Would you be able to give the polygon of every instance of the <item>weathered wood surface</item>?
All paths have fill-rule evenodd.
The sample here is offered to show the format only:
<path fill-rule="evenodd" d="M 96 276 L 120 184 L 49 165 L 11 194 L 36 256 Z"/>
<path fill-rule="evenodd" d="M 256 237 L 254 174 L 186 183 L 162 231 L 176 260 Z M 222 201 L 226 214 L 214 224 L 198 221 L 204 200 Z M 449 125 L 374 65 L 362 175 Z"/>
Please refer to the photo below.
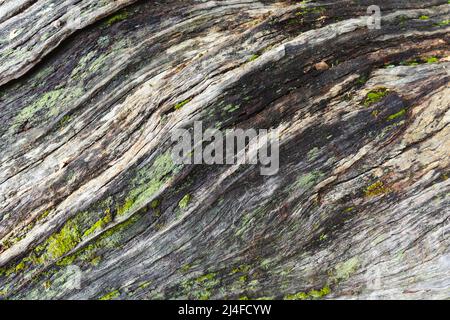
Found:
<path fill-rule="evenodd" d="M 450 298 L 449 201 L 450 106 L 449 1 L 317 1 L 313 2 L 234 0 L 216 1 L 63 1 L 1 0 L 0 13 L 0 299 L 83 299 L 268 298 L 277 299 Z M 175 165 L 170 158 L 172 129 L 190 126 L 195 119 L 215 128 L 280 128 L 280 172 L 273 176 L 260 176 L 258 166 Z M 382 29 L 367 29 L 366 8 L 375 3 L 382 8 Z M 76 4 L 82 6 L 77 21 L 66 12 Z M 81 286 L 73 286 L 73 269 L 81 271 Z M 327 68 L 315 65 L 323 61 Z"/>

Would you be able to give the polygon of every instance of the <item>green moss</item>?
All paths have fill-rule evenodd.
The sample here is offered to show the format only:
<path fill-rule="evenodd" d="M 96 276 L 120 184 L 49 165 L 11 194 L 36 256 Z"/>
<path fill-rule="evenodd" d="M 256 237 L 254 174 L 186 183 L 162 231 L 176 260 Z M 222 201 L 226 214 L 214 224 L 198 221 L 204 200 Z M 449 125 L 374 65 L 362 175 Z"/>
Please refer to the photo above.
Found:
<path fill-rule="evenodd" d="M 418 18 L 421 20 L 428 20 L 431 18 L 429 16 L 423 15 Z"/>
<path fill-rule="evenodd" d="M 209 273 L 207 274 L 206 274 L 197 278 L 196 281 L 198 283 L 203 283 L 207 281 L 213 280 L 215 278 L 216 274 L 214 273 Z"/>
<path fill-rule="evenodd" d="M 387 193 L 391 190 L 390 189 L 384 185 L 385 184 L 381 181 L 378 181 L 374 183 L 366 188 L 365 188 L 364 192 L 366 197 L 372 197 Z"/>
<path fill-rule="evenodd" d="M 180 209 L 186 209 L 188 205 L 191 200 L 191 196 L 188 194 L 187 194 L 180 200 L 179 204 L 178 204 Z"/>
<path fill-rule="evenodd" d="M 436 57 L 427 57 L 426 59 L 425 57 L 426 63 L 430 63 L 429 64 L 438 62 L 440 60 Z"/>
<path fill-rule="evenodd" d="M 73 249 L 81 240 L 81 235 L 77 225 L 70 219 L 64 226 L 59 233 L 51 236 L 48 240 L 48 244 L 47 253 L 51 259 L 56 259 L 61 257 L 65 254 Z"/>
<path fill-rule="evenodd" d="M 55 263 L 59 266 L 67 266 L 72 265 L 76 258 L 76 255 L 71 255 L 66 257 L 56 262 L 58 263 Z"/>
<path fill-rule="evenodd" d="M 120 292 L 119 290 L 115 290 L 113 291 L 112 291 L 99 298 L 99 300 L 111 300 L 116 298 L 120 296 Z"/>
<path fill-rule="evenodd" d="M 83 237 L 87 237 L 94 233 L 96 231 L 103 228 L 112 221 L 112 215 L 109 208 L 105 212 L 105 216 L 93 224 L 89 229 L 84 232 Z"/>
<path fill-rule="evenodd" d="M 322 298 L 327 295 L 331 293 L 331 289 L 327 286 L 319 290 L 311 290 L 308 295 L 315 299 L 319 299 Z"/>
<path fill-rule="evenodd" d="M 101 261 L 101 257 L 99 256 L 95 256 L 97 257 L 93 257 L 90 262 L 91 264 L 91 265 L 95 266 L 99 265 Z"/>
<path fill-rule="evenodd" d="M 76 260 L 87 262 L 93 265 L 98 262 L 100 262 L 100 258 L 97 250 L 104 248 L 116 248 L 120 243 L 122 241 L 123 233 L 127 231 L 129 227 L 138 221 L 140 217 L 139 215 L 134 215 L 122 223 L 121 223 L 113 227 L 107 231 L 101 234 L 94 242 L 74 253 L 57 262 L 58 265 L 62 266 L 66 266 L 72 264 Z"/>
<path fill-rule="evenodd" d="M 175 168 L 170 152 L 167 152 L 156 159 L 149 169 L 141 169 L 131 183 L 132 187 L 128 194 L 124 203 L 117 206 L 117 214 L 120 216 L 124 215 L 128 213 L 141 205 L 160 189 L 163 184 L 171 177 L 167 175 L 172 172 Z"/>
<path fill-rule="evenodd" d="M 15 273 L 19 273 L 21 271 L 25 269 L 26 265 L 25 266 L 25 262 L 23 259 L 20 263 L 15 266 L 14 271 Z"/>
<path fill-rule="evenodd" d="M 219 284 L 219 280 L 216 279 L 216 273 L 209 273 L 199 277 L 195 279 L 183 281 L 181 285 L 183 289 L 184 294 L 200 300 L 206 300 L 210 298 L 212 294 L 211 290 Z"/>
<path fill-rule="evenodd" d="M 152 209 L 156 209 L 160 204 L 160 201 L 157 199 L 156 199 L 152 201 L 150 205 Z"/>
<path fill-rule="evenodd" d="M 247 264 L 244 264 L 232 269 L 230 274 L 243 273 L 248 273 L 250 271 L 251 267 L 251 266 Z"/>
<path fill-rule="evenodd" d="M 239 109 L 240 107 L 240 105 L 227 104 L 229 105 L 225 106 L 224 110 L 229 113 L 231 113 Z"/>
<path fill-rule="evenodd" d="M 149 286 L 150 286 L 152 282 L 150 281 L 145 281 L 141 283 L 138 287 L 138 289 L 143 290 Z"/>
<path fill-rule="evenodd" d="M 59 127 L 63 127 L 68 123 L 69 123 L 71 119 L 70 115 L 65 115 L 59 122 Z"/>
<path fill-rule="evenodd" d="M 440 27 L 446 26 L 450 24 L 450 20 L 444 20 L 438 23 L 434 25 L 438 26 L 442 26 Z"/>
<path fill-rule="evenodd" d="M 256 54 L 254 54 L 250 57 L 249 57 L 247 61 L 250 62 L 251 62 L 259 58 L 260 56 Z"/>
<path fill-rule="evenodd" d="M 124 20 L 128 18 L 129 17 L 129 13 L 125 11 L 123 11 L 118 13 L 117 13 L 109 18 L 107 19 L 106 23 L 109 27 L 110 26 L 116 23 Z"/>
<path fill-rule="evenodd" d="M 386 88 L 382 87 L 383 88 L 379 88 L 369 91 L 366 96 L 364 103 L 365 106 L 369 106 L 383 100 L 381 99 L 388 95 L 390 91 Z"/>
<path fill-rule="evenodd" d="M 184 100 L 176 104 L 175 103 L 174 109 L 177 110 L 181 109 L 184 106 L 192 100 L 193 99 L 188 99 Z"/>
<path fill-rule="evenodd" d="M 394 114 L 390 115 L 387 119 L 389 121 L 394 120 L 405 115 L 406 113 L 406 109 L 401 109 L 400 111 Z"/>
<path fill-rule="evenodd" d="M 284 298 L 286 300 L 303 300 L 320 299 L 331 293 L 331 289 L 327 286 L 326 286 L 319 290 L 312 290 L 307 293 L 303 292 L 300 292 L 293 294 L 286 295 Z"/>
<path fill-rule="evenodd" d="M 125 201 L 125 203 L 117 208 L 117 215 L 120 216 L 121 216 L 130 211 L 133 207 L 135 203 L 135 200 L 131 198 L 127 198 Z"/>
<path fill-rule="evenodd" d="M 182 266 L 180 270 L 181 270 L 182 273 L 186 273 L 193 267 L 189 264 L 186 264 Z"/>

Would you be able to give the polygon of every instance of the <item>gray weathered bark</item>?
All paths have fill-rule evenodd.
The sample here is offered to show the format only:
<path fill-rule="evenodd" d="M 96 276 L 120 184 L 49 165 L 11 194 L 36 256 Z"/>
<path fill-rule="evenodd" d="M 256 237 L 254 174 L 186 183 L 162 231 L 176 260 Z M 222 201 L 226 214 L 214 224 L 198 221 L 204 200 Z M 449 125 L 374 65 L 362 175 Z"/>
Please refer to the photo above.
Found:
<path fill-rule="evenodd" d="M 295 299 L 450 298 L 449 213 L 450 90 L 449 1 L 267 1 L 241 0 L 207 1 L 63 1 L 0 0 L 0 299 L 193 299 L 244 298 Z M 171 133 L 176 128 L 190 128 L 195 120 L 203 121 L 204 128 L 278 128 L 280 132 L 280 171 L 274 176 L 261 176 L 259 165 L 176 165 L 171 158 Z M 382 10 L 381 30 L 367 28 L 367 6 L 377 4 Z"/>

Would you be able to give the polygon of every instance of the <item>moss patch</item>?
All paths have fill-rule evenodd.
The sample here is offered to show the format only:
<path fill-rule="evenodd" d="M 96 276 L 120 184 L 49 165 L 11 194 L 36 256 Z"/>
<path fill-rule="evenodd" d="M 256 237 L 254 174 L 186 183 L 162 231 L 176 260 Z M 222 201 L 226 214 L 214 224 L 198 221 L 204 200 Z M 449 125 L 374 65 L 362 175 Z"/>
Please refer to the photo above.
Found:
<path fill-rule="evenodd" d="M 364 101 L 364 105 L 367 106 L 367 107 L 380 101 L 386 96 L 388 95 L 390 91 L 386 88 L 382 87 L 383 88 L 378 88 L 370 91 L 368 92 Z"/>
<path fill-rule="evenodd" d="M 253 55 L 249 57 L 247 61 L 250 62 L 254 61 L 260 57 L 259 55 L 255 54 L 253 54 Z"/>
<path fill-rule="evenodd" d="M 118 206 L 117 211 L 117 215 L 124 215 L 133 210 L 144 202 L 154 194 L 162 187 L 164 183 L 170 179 L 169 175 L 175 168 L 170 152 L 160 155 L 149 168 L 141 169 L 131 183 L 133 187 L 129 192 L 127 196 L 124 204 Z"/>
<path fill-rule="evenodd" d="M 193 99 L 187 99 L 185 100 L 184 100 L 174 105 L 174 109 L 177 110 L 181 109 L 184 106 L 192 100 Z"/>
<path fill-rule="evenodd" d="M 73 249 L 81 240 L 81 235 L 77 225 L 70 219 L 64 226 L 59 233 L 52 235 L 48 240 L 48 244 L 47 253 L 50 258 L 56 259 L 62 256 Z"/>
<path fill-rule="evenodd" d="M 116 23 L 124 20 L 128 18 L 130 14 L 128 12 L 124 11 L 120 12 L 119 12 L 107 19 L 106 22 L 107 25 L 110 26 Z"/>
<path fill-rule="evenodd" d="M 83 237 L 87 237 L 96 232 L 97 230 L 102 229 L 108 224 L 111 222 L 112 222 L 112 215 L 109 208 L 105 211 L 105 216 L 92 225 L 89 229 L 84 232 Z"/>
<path fill-rule="evenodd" d="M 326 296 L 331 293 L 331 291 L 330 287 L 326 286 L 319 290 L 312 290 L 307 293 L 305 292 L 300 292 L 293 294 L 286 295 L 284 298 L 286 300 L 303 300 L 320 299 Z"/>
<path fill-rule="evenodd" d="M 119 290 L 116 290 L 112 291 L 99 298 L 99 300 L 111 300 L 118 297 L 119 295 L 120 297 L 120 293 Z"/>
<path fill-rule="evenodd" d="M 181 285 L 183 289 L 184 294 L 195 299 L 202 300 L 207 300 L 211 297 L 212 293 L 212 289 L 219 284 L 219 280 L 216 279 L 216 273 L 209 273 L 199 277 L 195 279 L 187 280 L 183 281 Z"/>
<path fill-rule="evenodd" d="M 187 194 L 180 200 L 179 204 L 178 204 L 180 209 L 186 209 L 188 205 L 191 200 L 191 196 L 188 194 Z"/>
<path fill-rule="evenodd" d="M 378 181 L 374 183 L 366 188 L 365 188 L 364 192 L 366 197 L 373 197 L 390 192 L 390 189 L 384 185 L 385 184 L 381 181 Z"/>
<path fill-rule="evenodd" d="M 389 116 L 388 116 L 387 120 L 390 121 L 394 120 L 400 117 L 403 117 L 406 113 L 406 109 L 401 109 L 400 111 L 396 113 Z"/>

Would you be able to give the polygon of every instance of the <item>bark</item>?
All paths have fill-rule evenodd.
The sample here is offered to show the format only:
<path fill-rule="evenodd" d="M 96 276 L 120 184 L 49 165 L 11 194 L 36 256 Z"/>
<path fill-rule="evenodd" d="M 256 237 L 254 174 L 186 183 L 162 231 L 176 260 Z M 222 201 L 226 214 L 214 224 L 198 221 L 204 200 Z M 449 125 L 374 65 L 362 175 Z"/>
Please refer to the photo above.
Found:
<path fill-rule="evenodd" d="M 419 1 L 271 1 L 267 0 L 183 1 L 63 1 L 1 0 L 0 11 L 0 299 L 232 299 L 236 298 L 301 299 L 450 299 L 449 211 L 450 91 L 449 27 L 450 7 L 447 0 Z M 194 121 L 222 130 L 234 128 L 277 128 L 280 132 L 280 171 L 274 176 L 261 176 L 259 165 L 180 165 L 173 163 L 171 133 L 177 128 L 191 128 Z M 367 28 L 367 6 L 375 4 L 382 8 L 381 29 Z M 81 8 L 75 19 L 70 9 Z"/>

